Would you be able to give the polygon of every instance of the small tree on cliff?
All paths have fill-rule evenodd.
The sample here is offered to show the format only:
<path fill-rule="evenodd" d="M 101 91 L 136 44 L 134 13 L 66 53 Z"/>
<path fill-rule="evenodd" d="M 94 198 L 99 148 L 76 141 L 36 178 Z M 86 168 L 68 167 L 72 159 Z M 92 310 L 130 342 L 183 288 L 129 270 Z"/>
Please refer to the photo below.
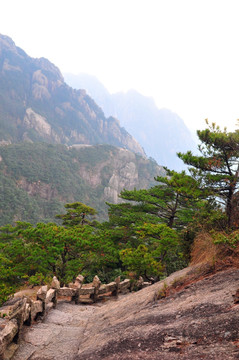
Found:
<path fill-rule="evenodd" d="M 230 227 L 237 226 L 237 224 L 233 224 L 233 211 L 235 211 L 232 206 L 233 198 L 238 188 L 239 178 L 239 166 L 238 162 L 239 152 L 239 131 L 231 132 L 227 132 L 226 127 L 222 132 L 219 127 L 213 123 L 204 130 L 198 130 L 197 134 L 201 143 L 198 147 L 202 155 L 193 155 L 191 151 L 184 153 L 178 153 L 179 158 L 183 160 L 185 164 L 192 166 L 189 170 L 195 178 L 200 179 L 201 185 L 201 189 L 206 191 L 208 198 L 216 199 L 216 200 L 224 205 L 227 217 L 228 226 Z"/>
<path fill-rule="evenodd" d="M 67 203 L 65 206 L 66 210 L 67 210 L 66 214 L 55 215 L 57 216 L 55 217 L 62 219 L 63 223 L 64 226 L 69 227 L 88 224 L 91 225 L 92 221 L 88 219 L 89 216 L 89 218 L 96 214 L 96 210 L 95 209 L 80 202 L 77 202 L 73 203 Z"/>
<path fill-rule="evenodd" d="M 120 193 L 120 197 L 133 203 L 129 204 L 121 204 L 110 208 L 109 213 L 112 216 L 117 219 L 117 215 L 122 218 L 122 211 L 120 214 L 119 209 L 125 207 L 129 208 L 131 213 L 128 217 L 129 223 L 132 223 L 137 215 L 140 222 L 163 223 L 172 228 L 180 228 L 185 226 L 190 220 L 197 207 L 197 203 L 204 195 L 200 189 L 199 182 L 195 179 L 185 173 L 185 171 L 180 172 L 180 173 L 166 169 L 166 177 L 159 176 L 156 178 L 157 184 L 149 189 L 133 190 L 124 190 Z"/>

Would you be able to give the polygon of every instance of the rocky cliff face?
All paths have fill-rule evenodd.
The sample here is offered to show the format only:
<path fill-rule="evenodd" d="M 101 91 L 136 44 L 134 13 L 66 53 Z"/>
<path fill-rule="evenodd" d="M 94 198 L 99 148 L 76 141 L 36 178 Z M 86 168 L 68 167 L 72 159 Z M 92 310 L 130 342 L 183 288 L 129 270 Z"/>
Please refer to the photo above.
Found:
<path fill-rule="evenodd" d="M 143 149 L 135 139 L 121 127 L 118 120 L 112 117 L 106 118 L 103 112 L 84 90 L 74 90 L 66 84 L 58 68 L 45 58 L 35 59 L 31 58 L 21 49 L 17 47 L 9 37 L 0 35 L 0 143 L 4 144 L 25 141 L 31 142 L 42 141 L 67 144 L 109 144 L 126 148 L 136 153 L 145 155 Z"/>
<path fill-rule="evenodd" d="M 118 195 L 122 189 L 147 188 L 154 184 L 154 177 L 163 173 L 163 169 L 155 163 L 128 150 L 107 145 L 76 145 L 69 147 L 60 145 L 29 143 L 22 144 L 0 146 L 0 185 L 1 189 L 0 196 L 0 226 L 18 220 L 35 223 L 41 221 L 55 221 L 55 214 L 65 213 L 64 204 L 70 202 L 80 201 L 96 209 L 100 220 L 107 218 L 107 208 L 105 201 L 116 203 L 120 201 Z M 41 129 L 45 124 L 43 120 Z"/>

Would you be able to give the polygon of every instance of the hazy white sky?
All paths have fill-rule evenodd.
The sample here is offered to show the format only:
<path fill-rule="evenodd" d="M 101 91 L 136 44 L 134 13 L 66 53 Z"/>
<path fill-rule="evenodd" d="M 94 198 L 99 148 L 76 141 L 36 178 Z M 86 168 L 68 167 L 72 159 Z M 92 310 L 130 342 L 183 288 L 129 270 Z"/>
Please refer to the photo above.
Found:
<path fill-rule="evenodd" d="M 214 121 L 219 125 L 234 129 L 239 113 L 239 0 L 36 0 L 3 0 L 1 4 L 0 19 L 0 33 L 11 37 L 15 43 L 33 57 L 46 57 L 64 72 L 79 73 L 84 72 L 95 76 L 112 92 L 134 88 L 143 94 L 154 98 L 159 108 L 166 107 L 177 113 L 184 121 L 187 126 L 192 129 L 205 127 L 204 119 L 208 118 L 210 122 Z"/>

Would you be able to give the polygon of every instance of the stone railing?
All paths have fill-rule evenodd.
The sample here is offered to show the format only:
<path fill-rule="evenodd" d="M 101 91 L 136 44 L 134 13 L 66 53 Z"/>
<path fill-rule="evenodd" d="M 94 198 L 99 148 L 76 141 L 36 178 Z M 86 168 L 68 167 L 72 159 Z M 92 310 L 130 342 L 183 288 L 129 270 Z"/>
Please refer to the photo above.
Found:
<path fill-rule="evenodd" d="M 26 296 L 20 297 L 15 296 L 6 302 L 0 309 L 0 360 L 10 360 L 18 347 L 18 341 L 23 325 L 30 325 L 38 319 L 43 320 L 49 310 L 56 307 L 58 301 L 66 299 L 74 302 L 77 304 L 93 304 L 93 303 L 101 300 L 107 296 L 116 296 L 120 293 L 124 294 L 131 291 L 131 282 L 128 278 L 120 282 L 120 277 L 116 278 L 115 281 L 108 284 L 102 284 L 97 275 L 95 276 L 91 284 L 83 284 L 84 278 L 82 275 L 78 275 L 74 283 L 69 284 L 69 287 L 60 287 L 60 283 L 56 277 L 54 277 L 50 287 L 46 285 L 41 287 L 38 291 L 35 300 L 32 299 Z M 141 278 L 133 285 L 138 289 L 145 287 L 151 284 L 151 283 L 144 282 L 142 278 Z"/>

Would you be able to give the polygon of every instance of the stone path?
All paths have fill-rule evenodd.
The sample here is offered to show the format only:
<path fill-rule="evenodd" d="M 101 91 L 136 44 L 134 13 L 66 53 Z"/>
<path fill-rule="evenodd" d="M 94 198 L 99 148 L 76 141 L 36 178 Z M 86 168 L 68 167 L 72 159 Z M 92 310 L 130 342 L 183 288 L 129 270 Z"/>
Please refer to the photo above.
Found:
<path fill-rule="evenodd" d="M 44 322 L 35 324 L 29 327 L 25 327 L 22 332 L 19 347 L 12 360 L 72 360 L 77 358 L 82 349 L 83 353 L 85 348 L 90 349 L 95 347 L 99 349 L 112 337 L 108 335 L 103 339 L 94 341 L 99 335 L 104 333 L 104 329 L 111 328 L 113 324 L 124 322 L 129 316 L 135 317 L 137 313 L 141 312 L 145 305 L 153 300 L 156 289 L 165 284 L 163 281 L 142 290 L 138 293 L 125 295 L 119 295 L 118 299 L 114 298 L 104 303 L 97 303 L 97 305 L 75 305 L 75 303 L 65 302 L 59 302 L 56 309 L 52 309 L 48 314 Z M 185 274 L 190 270 L 184 269 L 172 275 L 167 280 L 172 282 L 174 278 Z M 116 334 L 112 334 L 113 338 L 117 338 L 117 330 Z"/>
<path fill-rule="evenodd" d="M 97 307 L 98 306 L 90 306 L 76 305 L 72 303 L 62 302 L 57 305 L 57 309 L 52 309 L 43 323 L 36 323 L 30 327 L 26 327 L 23 332 L 19 348 L 12 360 L 71 360 L 75 358 L 79 349 L 80 342 L 88 322 L 92 317 Z"/>
<path fill-rule="evenodd" d="M 233 268 L 203 277 L 199 281 L 191 282 L 186 286 L 165 298 L 158 298 L 167 281 L 167 286 L 181 280 L 186 275 L 190 275 L 192 269 L 188 268 L 173 274 L 164 280 L 138 292 L 120 296 L 117 300 L 113 300 L 88 306 L 64 302 L 58 303 L 57 308 L 50 311 L 44 322 L 24 328 L 19 347 L 12 360 L 147 360 L 198 360 L 202 359 L 213 360 L 233 360 L 239 359 L 239 304 L 235 303 L 233 295 L 237 292 L 239 284 L 239 269 Z M 193 269 L 192 277 L 196 273 L 198 269 Z"/>

